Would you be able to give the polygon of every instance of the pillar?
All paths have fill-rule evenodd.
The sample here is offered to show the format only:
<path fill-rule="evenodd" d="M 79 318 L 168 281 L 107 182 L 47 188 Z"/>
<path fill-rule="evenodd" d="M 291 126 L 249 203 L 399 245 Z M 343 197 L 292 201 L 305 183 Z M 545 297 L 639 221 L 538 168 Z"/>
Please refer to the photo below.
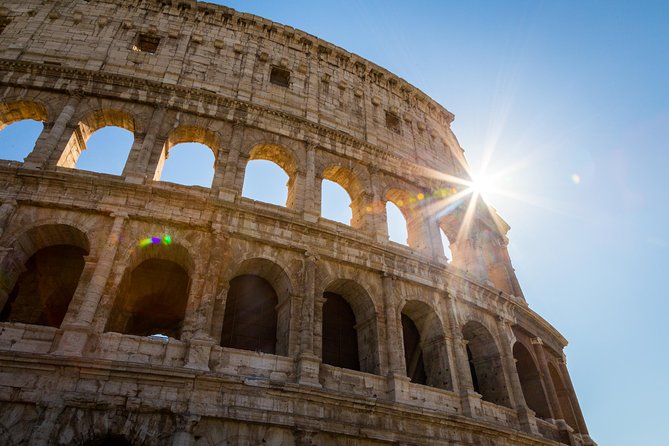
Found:
<path fill-rule="evenodd" d="M 194 316 L 190 321 L 191 336 L 188 337 L 189 347 L 185 367 L 209 371 L 209 361 L 211 350 L 215 342 L 211 332 L 213 318 L 216 306 L 216 292 L 218 285 L 223 255 L 223 245 L 226 239 L 226 235 L 219 227 L 212 229 L 209 239 L 209 256 L 207 270 L 205 274 L 206 280 L 202 283 L 200 288 L 194 286 L 194 292 L 189 297 L 193 299 L 200 298 Z M 220 343 L 220 329 L 218 335 Z M 221 330 L 223 321 L 221 319 Z"/>
<path fill-rule="evenodd" d="M 109 278 L 118 248 L 118 244 L 128 215 L 119 213 L 110 215 L 114 218 L 110 232 L 98 258 L 90 280 L 86 285 L 81 281 L 79 286 L 86 286 L 85 294 L 73 323 L 62 325 L 64 332 L 56 347 L 55 354 L 78 356 L 82 354 L 91 329 L 92 322 L 106 284 Z"/>
<path fill-rule="evenodd" d="M 379 168 L 373 167 L 368 170 L 370 170 L 372 189 L 372 203 L 371 205 L 374 216 L 373 220 L 373 228 L 372 230 L 375 240 L 380 243 L 386 243 L 388 240 L 388 231 L 386 210 L 385 205 L 385 201 L 376 185 L 381 183 L 375 178 L 376 171 L 377 173 Z"/>
<path fill-rule="evenodd" d="M 564 419 L 561 409 L 558 396 L 551 377 L 543 346 L 543 342 L 541 338 L 537 337 L 531 339 L 531 342 L 538 361 L 542 382 L 546 391 L 549 403 L 552 419 Z"/>
<path fill-rule="evenodd" d="M 382 285 L 386 324 L 386 345 L 388 369 L 387 382 L 388 396 L 391 401 L 401 402 L 410 400 L 410 379 L 407 375 L 403 352 L 403 338 L 400 331 L 401 323 L 400 313 L 398 315 L 395 297 L 394 283 L 395 277 L 384 272 L 382 275 Z"/>
<path fill-rule="evenodd" d="M 454 382 L 454 391 L 459 393 L 462 411 L 466 416 L 473 417 L 477 415 L 477 408 L 480 408 L 481 395 L 474 390 L 469 362 L 467 355 L 467 342 L 463 337 L 456 319 L 456 301 L 450 293 L 444 293 L 448 317 L 449 327 L 453 341 L 453 348 L 455 359 L 455 363 L 456 373 L 453 374 Z"/>
<path fill-rule="evenodd" d="M 239 121 L 234 121 L 233 126 L 232 135 L 229 144 L 227 158 L 223 171 L 217 170 L 215 174 L 212 187 L 218 190 L 218 198 L 228 201 L 234 201 L 237 196 L 241 196 L 243 184 L 243 175 L 239 174 L 240 155 L 242 151 L 244 142 L 245 124 Z"/>
<path fill-rule="evenodd" d="M 306 251 L 304 262 L 304 293 L 302 303 L 300 325 L 300 333 L 298 375 L 298 380 L 300 384 L 317 387 L 321 387 L 318 380 L 320 360 L 314 353 L 314 316 L 316 300 L 315 291 L 315 279 L 318 257 Z"/>
<path fill-rule="evenodd" d="M 406 376 L 406 372 L 402 352 L 403 339 L 398 330 L 398 315 L 396 311 L 396 307 L 394 295 L 394 283 L 395 277 L 384 272 L 382 275 L 382 285 L 386 326 L 386 344 L 388 372 L 389 375 L 395 375 Z"/>
<path fill-rule="evenodd" d="M 151 117 L 143 136 L 136 136 L 125 166 L 122 174 L 127 182 L 136 183 L 143 183 L 151 175 L 147 170 L 148 163 L 153 149 L 155 147 L 156 139 L 165 115 L 165 107 L 159 106 L 154 109 Z"/>
<path fill-rule="evenodd" d="M 317 183 L 315 162 L 316 154 L 316 144 L 309 141 L 305 143 L 306 153 L 306 170 L 304 178 L 303 210 L 303 215 L 304 219 L 310 222 L 317 222 L 321 212 L 320 206 L 321 196 L 320 198 L 321 186 L 321 182 Z"/>
<path fill-rule="evenodd" d="M 57 161 L 60 157 L 60 153 L 54 153 L 59 148 L 61 152 L 77 126 L 68 126 L 76 111 L 82 99 L 81 94 L 74 94 L 69 97 L 67 102 L 56 119 L 48 132 L 43 131 L 38 139 L 32 152 L 26 158 L 23 167 L 34 169 L 44 169 L 50 167 L 54 167 Z"/>
<path fill-rule="evenodd" d="M 530 433 L 538 434 L 539 432 L 535 418 L 535 413 L 527 406 L 517 370 L 515 358 L 513 356 L 512 346 L 515 341 L 515 336 L 510 326 L 510 322 L 501 317 L 497 317 L 497 324 L 501 345 L 501 351 L 507 384 L 510 391 L 509 396 L 511 400 L 511 406 L 515 408 L 518 414 L 518 418 L 522 429 Z"/>

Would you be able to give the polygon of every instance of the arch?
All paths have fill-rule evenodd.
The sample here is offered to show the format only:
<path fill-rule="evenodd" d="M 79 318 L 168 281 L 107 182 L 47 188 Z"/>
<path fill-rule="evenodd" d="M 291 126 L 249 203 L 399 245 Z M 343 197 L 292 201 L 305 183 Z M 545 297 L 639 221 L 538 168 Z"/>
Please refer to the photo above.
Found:
<path fill-rule="evenodd" d="M 87 149 L 87 144 L 94 132 L 106 127 L 118 127 L 132 133 L 134 138 L 136 127 L 135 118 L 128 112 L 121 110 L 109 108 L 105 108 L 90 112 L 82 118 L 66 145 L 57 163 L 58 166 L 72 168 L 76 168 L 80 157 L 83 151 Z M 131 142 L 124 157 L 127 159 L 132 143 Z M 109 150 L 105 146 L 97 150 Z M 100 171 L 96 167 L 95 171 Z"/>
<path fill-rule="evenodd" d="M 290 300 L 292 289 L 289 277 L 279 265 L 270 260 L 262 258 L 255 258 L 243 261 L 230 281 L 226 300 L 221 337 L 221 346 L 257 351 L 286 356 L 288 352 L 290 315 Z"/>
<path fill-rule="evenodd" d="M 280 167 L 292 178 L 297 174 L 297 163 L 296 158 L 292 152 L 287 148 L 281 145 L 275 144 L 260 143 L 255 145 L 249 153 L 249 160 L 265 160 L 270 161 L 276 164 Z"/>
<path fill-rule="evenodd" d="M 452 384 L 444 334 L 443 325 L 435 310 L 427 303 L 415 300 L 409 300 L 404 305 L 401 311 L 401 316 L 406 372 L 412 381 L 434 387 L 451 390 Z"/>
<path fill-rule="evenodd" d="M 323 320 L 322 358 L 324 363 L 375 374 L 379 373 L 379 358 L 377 320 L 377 313 L 374 303 L 369 294 L 361 285 L 354 281 L 346 279 L 335 279 L 324 288 L 323 296 L 326 300 L 323 306 Z"/>
<path fill-rule="evenodd" d="M 341 187 L 348 195 L 350 202 L 349 206 L 351 210 L 351 216 L 349 225 L 355 228 L 361 228 L 363 225 L 363 221 L 365 202 L 365 196 L 364 189 L 360 181 L 357 177 L 350 169 L 337 165 L 330 165 L 323 170 L 322 175 L 323 180 L 332 181 Z M 324 198 L 323 191 L 321 193 L 321 215 L 323 215 L 323 208 L 327 207 Z"/>
<path fill-rule="evenodd" d="M 153 244 L 139 248 L 136 248 L 123 275 L 105 331 L 110 331 L 141 336 L 158 334 L 178 339 L 181 335 L 186 310 L 193 267 L 192 260 L 184 247 L 178 244 L 165 245 L 159 244 Z"/>
<path fill-rule="evenodd" d="M 190 125 L 181 125 L 170 131 L 164 145 L 163 152 L 154 176 L 154 180 L 168 181 L 186 185 L 198 185 L 206 187 L 210 187 L 213 181 L 216 158 L 220 155 L 221 139 L 218 133 L 202 127 Z M 193 171 L 195 175 L 188 176 L 188 171 Z M 169 162 L 171 154 L 176 161 Z M 175 152 L 171 151 L 176 148 Z"/>
<path fill-rule="evenodd" d="M 386 215 L 389 237 L 391 241 L 409 246 L 415 246 L 416 238 L 412 232 L 411 222 L 414 217 L 414 212 L 413 208 L 416 202 L 416 198 L 411 196 L 408 192 L 397 189 L 389 189 L 384 196 L 386 203 Z M 396 208 L 392 210 L 392 205 Z M 392 211 L 399 211 L 399 213 Z"/>
<path fill-rule="evenodd" d="M 293 209 L 296 205 L 297 192 L 296 188 L 297 176 L 297 163 L 296 158 L 290 150 L 283 146 L 276 144 L 270 144 L 263 143 L 254 145 L 249 154 L 249 161 L 246 166 L 245 173 L 244 184 L 242 188 L 242 196 L 249 196 L 248 187 L 248 183 L 249 177 L 247 172 L 250 162 L 260 160 L 272 162 L 282 169 L 288 177 L 287 186 L 287 194 L 285 206 Z M 272 186 L 264 182 L 263 187 Z M 265 201 L 265 198 L 260 199 Z"/>
<path fill-rule="evenodd" d="M 474 390 L 481 394 L 483 400 L 507 407 L 511 406 L 507 388 L 505 383 L 503 365 L 499 351 L 492 335 L 484 325 L 476 321 L 469 321 L 462 328 L 463 337 L 467 344 L 472 380 L 475 386 Z"/>
<path fill-rule="evenodd" d="M 2 149 L 0 156 L 4 159 L 22 162 L 34 148 L 37 141 L 44 128 L 44 123 L 48 118 L 48 113 L 45 106 L 36 102 L 19 100 L 21 101 L 4 102 L 0 102 L 0 145 Z"/>
<path fill-rule="evenodd" d="M 549 362 L 548 365 L 550 376 L 557 394 L 561 411 L 567 424 L 579 433 L 579 428 L 573 408 L 568 389 L 563 380 L 560 373 L 553 363 Z"/>
<path fill-rule="evenodd" d="M 3 258 L 0 279 L 0 320 L 22 322 L 32 324 L 59 327 L 63 320 L 78 284 L 85 263 L 84 259 L 90 249 L 88 239 L 84 233 L 74 227 L 60 224 L 49 224 L 34 227 L 23 233 L 11 244 L 11 254 Z"/>
<path fill-rule="evenodd" d="M 551 418 L 551 414 L 543 385 L 541 376 L 538 370 L 535 362 L 529 350 L 520 342 L 515 342 L 513 349 L 513 354 L 516 364 L 516 368 L 525 400 L 528 407 L 535 412 L 537 417 L 544 418 Z"/>
<path fill-rule="evenodd" d="M 4 102 L 0 102 L 0 130 L 13 123 L 25 120 L 32 120 L 40 122 L 45 122 L 49 119 L 47 108 L 42 104 L 34 101 L 16 100 L 18 101 Z"/>

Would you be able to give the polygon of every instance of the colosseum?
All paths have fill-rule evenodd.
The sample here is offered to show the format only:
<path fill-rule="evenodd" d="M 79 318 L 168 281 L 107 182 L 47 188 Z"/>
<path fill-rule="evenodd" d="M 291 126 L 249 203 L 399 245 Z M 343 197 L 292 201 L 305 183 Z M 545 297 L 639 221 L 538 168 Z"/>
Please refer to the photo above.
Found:
<path fill-rule="evenodd" d="M 508 226 L 487 206 L 466 199 L 468 190 L 457 178 L 470 178 L 463 152 L 450 128 L 454 116 L 419 90 L 376 64 L 299 30 L 222 6 L 190 0 L 4 0 L 0 8 L 0 129 L 24 119 L 43 122 L 43 130 L 26 158 L 0 162 L 0 442 L 4 445 L 541 445 L 592 445 L 565 362 L 566 339 L 529 307 L 516 279 L 506 247 Z M 130 130 L 135 138 L 122 171 L 116 176 L 76 168 L 90 135 L 108 125 Z M 187 186 L 160 180 L 171 148 L 186 141 L 207 145 L 215 158 L 211 187 Z M 286 206 L 264 203 L 241 195 L 247 166 L 253 160 L 271 161 L 289 177 Z M 348 226 L 321 216 L 322 181 L 334 181 L 349 193 L 352 218 Z M 408 246 L 388 240 L 386 203 L 399 207 L 407 223 Z M 452 259 L 445 257 L 442 230 L 450 244 Z"/>

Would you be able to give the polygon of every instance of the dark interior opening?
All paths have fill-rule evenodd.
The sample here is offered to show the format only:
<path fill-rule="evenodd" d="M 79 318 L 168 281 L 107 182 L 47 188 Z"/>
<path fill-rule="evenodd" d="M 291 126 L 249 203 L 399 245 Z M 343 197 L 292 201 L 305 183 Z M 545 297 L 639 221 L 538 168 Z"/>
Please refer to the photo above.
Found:
<path fill-rule="evenodd" d="M 290 83 L 290 71 L 279 67 L 272 67 L 270 74 L 270 83 L 284 87 L 289 87 Z"/>
<path fill-rule="evenodd" d="M 355 327 L 356 323 L 355 315 L 349 304 L 341 295 L 329 292 L 325 292 L 323 296 L 326 300 L 323 306 L 322 358 L 323 363 L 354 370 L 360 370 L 357 332 Z"/>
<path fill-rule="evenodd" d="M 137 43 L 136 47 L 139 51 L 151 53 L 156 53 L 159 45 L 160 39 L 159 37 L 144 33 L 140 33 L 137 39 Z"/>
<path fill-rule="evenodd" d="M 407 375 L 413 383 L 427 385 L 427 376 L 423 359 L 423 352 L 420 343 L 421 341 L 420 334 L 413 320 L 403 313 L 401 319 L 402 324 L 404 345 L 405 359 L 406 369 Z"/>
<path fill-rule="evenodd" d="M 387 111 L 386 110 L 385 117 L 386 123 L 386 127 L 392 131 L 399 134 L 401 131 L 401 125 L 400 118 L 395 114 L 391 112 Z"/>
<path fill-rule="evenodd" d="M 274 354 L 276 350 L 277 336 L 277 313 L 276 308 L 278 301 L 277 295 L 271 284 L 261 277 L 253 275 L 242 275 L 231 280 L 225 307 L 225 312 L 221 340 L 221 346 Z"/>
<path fill-rule="evenodd" d="M 18 278 L 0 315 L 0 320 L 55 327 L 59 327 L 64 318 L 71 300 L 77 287 L 84 265 L 85 250 L 79 247 L 67 245 L 56 245 L 40 249 L 29 258 L 25 265 L 25 270 Z"/>
<path fill-rule="evenodd" d="M 189 277 L 186 271 L 179 265 L 171 261 L 153 258 L 146 260 L 134 269 L 130 275 L 129 283 L 121 287 L 118 302 L 112 314 L 107 331 L 112 331 L 141 336 L 159 334 L 178 339 L 180 337 L 188 296 Z"/>

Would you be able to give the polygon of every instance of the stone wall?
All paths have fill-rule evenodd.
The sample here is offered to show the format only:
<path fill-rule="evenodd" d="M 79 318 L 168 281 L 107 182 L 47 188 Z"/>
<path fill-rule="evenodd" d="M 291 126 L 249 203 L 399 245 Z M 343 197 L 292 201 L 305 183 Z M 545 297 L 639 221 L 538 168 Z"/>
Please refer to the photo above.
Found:
<path fill-rule="evenodd" d="M 455 208 L 445 216 L 436 216 L 435 208 L 465 192 L 465 186 L 448 178 L 467 177 L 463 154 L 449 126 L 453 116 L 417 89 L 372 63 L 300 31 L 224 7 L 191 1 L 9 1 L 0 6 L 0 128 L 26 118 L 44 122 L 44 130 L 25 161 L 0 164 L 0 434 L 12 444 L 108 444 L 111 440 L 144 445 L 306 444 L 591 444 L 564 361 L 565 339 L 525 303 L 506 250 L 506 224 L 485 206 Z M 252 275 L 272 289 L 277 303 L 268 310 L 275 323 L 275 342 L 270 349 L 229 347 L 221 334 L 231 321 L 231 280 Z M 325 293 L 340 295 L 354 313 L 360 371 L 322 362 Z M 30 274 L 57 275 L 58 262 L 36 262 L 47 251 L 53 260 L 61 246 L 79 254 L 84 266 L 64 317 L 28 320 L 15 308 L 28 305 L 53 316 L 53 286 L 30 289 Z M 121 176 L 77 170 L 77 161 L 92 133 L 111 124 L 133 132 L 134 142 Z M 211 188 L 181 186 L 159 180 L 171 147 L 182 142 L 199 142 L 211 148 L 216 160 Z M 289 174 L 289 198 L 285 208 L 241 197 L 246 164 L 255 158 L 273 161 Z M 319 216 L 322 179 L 338 182 L 352 196 L 352 225 L 335 223 Z M 397 203 L 408 221 L 409 247 L 388 241 L 385 202 Z M 402 315 L 415 325 L 419 340 L 408 356 Z M 186 291 L 171 291 L 166 270 L 187 278 Z M 449 235 L 453 256 L 450 262 L 443 255 L 439 230 Z M 139 318 L 150 337 L 128 333 L 131 318 Z M 406 371 L 424 365 L 425 383 L 412 382 Z"/>

